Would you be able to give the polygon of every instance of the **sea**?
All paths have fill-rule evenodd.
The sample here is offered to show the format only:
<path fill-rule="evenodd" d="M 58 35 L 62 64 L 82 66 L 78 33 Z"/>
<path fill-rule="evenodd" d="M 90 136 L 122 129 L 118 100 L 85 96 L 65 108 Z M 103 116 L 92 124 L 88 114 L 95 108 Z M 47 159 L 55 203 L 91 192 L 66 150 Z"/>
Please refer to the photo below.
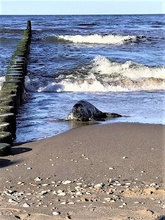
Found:
<path fill-rule="evenodd" d="M 114 112 L 123 115 L 123 117 L 100 122 L 92 122 L 99 124 L 123 122 L 155 124 L 165 124 L 165 15 L 160 15 L 53 15 L 49 16 L 45 15 L 14 16 L 0 16 L 0 81 L 3 82 L 9 63 L 18 43 L 22 36 L 28 20 L 32 22 L 32 41 L 31 41 L 27 76 L 25 82 L 25 92 L 23 105 L 19 109 L 17 116 L 17 132 L 15 142 L 18 143 L 33 141 L 56 135 L 81 126 L 87 126 L 89 124 L 68 122 L 64 120 L 67 116 L 76 102 L 80 100 L 85 100 L 91 103 L 103 112 Z"/>

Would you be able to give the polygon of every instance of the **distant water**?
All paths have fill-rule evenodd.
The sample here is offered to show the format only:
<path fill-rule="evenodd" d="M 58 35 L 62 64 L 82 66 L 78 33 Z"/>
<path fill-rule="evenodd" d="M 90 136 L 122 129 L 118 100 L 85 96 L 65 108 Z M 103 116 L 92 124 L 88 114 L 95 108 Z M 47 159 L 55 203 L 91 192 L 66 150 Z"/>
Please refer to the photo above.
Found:
<path fill-rule="evenodd" d="M 12 54 L 23 34 L 23 29 L 26 28 L 27 20 L 31 20 L 33 32 L 28 70 L 28 74 L 26 78 L 26 92 L 25 101 L 17 117 L 17 137 L 16 142 L 31 141 L 58 134 L 76 126 L 67 122 L 63 122 L 59 120 L 65 118 L 77 100 L 83 99 L 87 100 L 103 111 L 114 112 L 129 116 L 108 121 L 108 123 L 121 122 L 135 122 L 144 123 L 165 124 L 165 49 L 165 15 L 95 15 L 91 16 L 1 16 L 0 23 L 0 56 L 1 80 L 2 82 Z"/>

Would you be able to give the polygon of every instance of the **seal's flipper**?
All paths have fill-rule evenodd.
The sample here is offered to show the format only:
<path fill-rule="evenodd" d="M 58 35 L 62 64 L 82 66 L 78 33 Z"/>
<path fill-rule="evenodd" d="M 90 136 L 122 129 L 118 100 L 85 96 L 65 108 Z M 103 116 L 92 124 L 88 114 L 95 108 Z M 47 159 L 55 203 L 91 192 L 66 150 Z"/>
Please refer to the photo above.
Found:
<path fill-rule="evenodd" d="M 115 113 L 106 113 L 108 118 L 111 118 L 122 117 L 122 115 Z"/>

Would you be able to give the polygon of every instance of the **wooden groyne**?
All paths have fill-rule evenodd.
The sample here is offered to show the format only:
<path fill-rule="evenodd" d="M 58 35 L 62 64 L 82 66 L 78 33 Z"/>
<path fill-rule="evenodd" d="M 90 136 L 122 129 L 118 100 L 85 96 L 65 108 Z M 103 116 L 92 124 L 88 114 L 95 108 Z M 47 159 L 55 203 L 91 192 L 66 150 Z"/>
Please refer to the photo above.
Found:
<path fill-rule="evenodd" d="M 11 153 L 11 148 L 13 144 L 13 141 L 16 137 L 16 115 L 18 111 L 19 106 L 22 104 L 24 92 L 24 83 L 25 77 L 27 73 L 27 68 L 28 58 L 30 50 L 30 46 L 32 34 L 31 25 L 31 21 L 27 21 L 27 28 L 25 29 L 22 37 L 18 44 L 16 49 L 11 58 L 11 60 L 6 73 L 4 82 L 2 84 L 0 92 L 0 156 L 4 156 L 12 154 Z"/>

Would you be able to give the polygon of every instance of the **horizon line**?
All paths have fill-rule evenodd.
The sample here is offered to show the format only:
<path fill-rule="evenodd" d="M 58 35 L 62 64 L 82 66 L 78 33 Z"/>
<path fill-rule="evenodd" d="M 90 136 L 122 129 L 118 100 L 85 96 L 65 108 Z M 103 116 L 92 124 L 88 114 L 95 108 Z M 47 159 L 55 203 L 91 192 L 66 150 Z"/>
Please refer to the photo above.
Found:
<path fill-rule="evenodd" d="M 83 14 L 84 13 L 80 14 L 0 14 L 0 16 L 61 16 L 59 15 L 64 16 L 87 16 L 92 15 L 97 16 L 101 15 L 100 16 L 106 15 L 104 16 L 109 15 L 165 15 L 165 13 L 138 13 L 136 14 L 137 13 L 130 14 L 132 13 L 120 14 L 116 13 L 110 14 L 111 13 L 107 14 L 96 14 L 98 13 L 94 14 L 95 13 L 91 14 L 93 13 L 89 14 L 91 13 L 87 14 Z"/>

